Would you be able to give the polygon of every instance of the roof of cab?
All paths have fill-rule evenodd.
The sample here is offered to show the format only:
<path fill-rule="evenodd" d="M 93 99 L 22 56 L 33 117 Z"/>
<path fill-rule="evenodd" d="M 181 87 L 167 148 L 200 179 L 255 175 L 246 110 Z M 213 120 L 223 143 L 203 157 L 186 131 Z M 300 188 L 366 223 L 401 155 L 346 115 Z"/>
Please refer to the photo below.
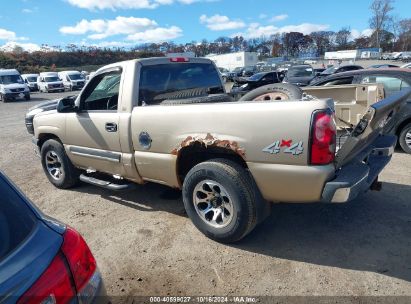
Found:
<path fill-rule="evenodd" d="M 143 65 L 172 63 L 171 62 L 172 57 L 151 57 L 149 58 L 142 58 L 129 60 L 110 64 L 103 67 L 102 67 L 96 71 L 96 73 L 100 73 L 102 71 L 113 68 L 118 67 L 123 67 L 131 63 L 139 63 Z M 183 57 L 188 59 L 187 63 L 193 62 L 196 63 L 213 63 L 213 61 L 207 58 L 191 57 Z M 177 62 L 174 64 L 181 64 L 181 62 Z M 187 62 L 183 62 L 183 64 L 185 63 Z"/>
<path fill-rule="evenodd" d="M 33 73 L 31 74 L 23 74 L 20 76 L 25 77 L 38 77 L 39 75 L 40 74 Z"/>
<path fill-rule="evenodd" d="M 0 75 L 20 75 L 20 73 L 15 69 L 0 69 Z"/>
<path fill-rule="evenodd" d="M 63 71 L 57 72 L 60 74 L 81 74 L 81 72 L 73 70 L 68 70 L 70 71 Z"/>
<path fill-rule="evenodd" d="M 54 76 L 59 74 L 56 72 L 42 72 L 41 71 L 40 76 L 47 76 L 51 75 Z"/>

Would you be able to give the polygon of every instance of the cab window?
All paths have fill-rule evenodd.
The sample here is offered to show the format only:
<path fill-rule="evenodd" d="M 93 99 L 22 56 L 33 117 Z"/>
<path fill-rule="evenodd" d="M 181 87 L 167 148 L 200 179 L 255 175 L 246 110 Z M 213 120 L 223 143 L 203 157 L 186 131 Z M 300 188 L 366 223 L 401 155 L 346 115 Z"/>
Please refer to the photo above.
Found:
<path fill-rule="evenodd" d="M 90 83 L 85 90 L 81 98 L 81 106 L 82 110 L 109 110 L 117 110 L 118 104 L 119 91 L 121 76 L 121 71 L 114 71 L 95 76 L 90 82 Z"/>
<path fill-rule="evenodd" d="M 177 99 L 183 96 L 192 96 L 193 92 L 203 89 L 208 94 L 213 94 L 224 93 L 224 89 L 222 85 L 218 71 L 213 64 L 205 63 L 185 63 L 181 64 L 164 64 L 143 66 L 141 72 L 139 89 L 139 105 L 159 105 L 163 100 L 170 99 Z"/>
<path fill-rule="evenodd" d="M 322 86 L 326 86 L 339 85 L 343 85 L 352 84 L 353 78 L 354 77 L 345 77 L 343 78 L 333 79 L 322 82 L 319 84 L 317 85 Z"/>
<path fill-rule="evenodd" d="M 385 91 L 387 96 L 389 96 L 399 91 L 403 88 L 407 87 L 408 84 L 400 79 L 396 77 L 395 77 L 373 75 L 371 76 L 367 76 L 362 79 L 361 83 L 367 84 L 368 83 L 382 83 L 384 86 Z"/>

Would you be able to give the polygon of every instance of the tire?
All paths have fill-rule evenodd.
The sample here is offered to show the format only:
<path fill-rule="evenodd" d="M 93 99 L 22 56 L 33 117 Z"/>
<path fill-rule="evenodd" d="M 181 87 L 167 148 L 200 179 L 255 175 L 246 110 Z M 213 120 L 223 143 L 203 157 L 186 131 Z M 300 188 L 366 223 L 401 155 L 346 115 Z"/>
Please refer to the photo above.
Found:
<path fill-rule="evenodd" d="M 235 100 L 230 96 L 226 94 L 211 94 L 211 95 L 192 98 L 178 99 L 168 99 L 161 102 L 161 105 L 174 105 L 191 104 L 210 103 L 231 102 Z"/>
<path fill-rule="evenodd" d="M 404 152 L 411 154 L 411 123 L 408 123 L 401 131 L 399 137 L 399 141 L 400 145 Z M 408 144 L 407 142 L 408 140 Z"/>
<path fill-rule="evenodd" d="M 0 94 L 0 98 L 3 103 L 5 103 L 9 102 L 9 98 L 8 100 L 4 95 L 5 94 Z"/>
<path fill-rule="evenodd" d="M 256 194 L 257 190 L 247 170 L 238 164 L 232 161 L 223 159 L 216 159 L 197 164 L 188 173 L 183 184 L 183 200 L 186 212 L 195 226 L 206 236 L 216 241 L 224 243 L 232 243 L 240 240 L 253 230 L 258 222 L 258 202 Z M 209 209 L 209 211 L 202 213 L 201 211 Z M 212 195 L 213 191 L 220 194 Z"/>
<path fill-rule="evenodd" d="M 260 87 L 251 91 L 242 97 L 239 101 L 270 101 L 268 100 L 277 101 L 296 100 L 300 100 L 303 95 L 303 91 L 297 86 L 290 84 L 280 83 L 282 84 L 271 84 Z"/>
<path fill-rule="evenodd" d="M 53 139 L 49 139 L 43 144 L 41 148 L 41 161 L 43 169 L 47 177 L 52 184 L 56 187 L 62 189 L 66 189 L 70 188 L 74 186 L 78 183 L 80 173 L 78 169 L 76 169 L 67 156 L 64 149 L 63 145 L 58 141 Z"/>

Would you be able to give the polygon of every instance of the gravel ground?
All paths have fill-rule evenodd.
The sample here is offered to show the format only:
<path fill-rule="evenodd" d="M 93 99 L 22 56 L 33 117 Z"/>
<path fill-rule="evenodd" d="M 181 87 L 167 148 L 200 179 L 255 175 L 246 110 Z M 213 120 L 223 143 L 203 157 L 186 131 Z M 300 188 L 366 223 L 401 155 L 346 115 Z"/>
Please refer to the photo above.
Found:
<path fill-rule="evenodd" d="M 241 295 L 260 296 L 264 295 L 287 296 L 411 296 L 411 156 L 398 151 L 381 176 L 384 185 L 381 192 L 371 192 L 348 204 L 336 205 L 314 204 L 274 204 L 272 215 L 240 243 L 228 246 L 211 241 L 197 231 L 186 216 L 180 195 L 160 185 L 148 184 L 129 192 L 117 193 L 86 185 L 70 190 L 58 190 L 47 181 L 24 126 L 23 118 L 26 110 L 41 100 L 55 98 L 62 94 L 33 94 L 30 103 L 25 101 L 0 104 L 0 168 L 46 213 L 72 226 L 82 233 L 93 251 L 105 281 L 108 293 L 113 297 L 113 302 L 131 302 L 131 296 L 184 295 Z M 72 91 L 63 95 L 72 95 Z"/>

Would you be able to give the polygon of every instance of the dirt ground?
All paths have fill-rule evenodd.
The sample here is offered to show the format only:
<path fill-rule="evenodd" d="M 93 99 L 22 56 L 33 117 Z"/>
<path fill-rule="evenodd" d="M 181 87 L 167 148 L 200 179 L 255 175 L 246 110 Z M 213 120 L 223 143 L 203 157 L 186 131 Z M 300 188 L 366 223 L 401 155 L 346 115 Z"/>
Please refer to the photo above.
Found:
<path fill-rule="evenodd" d="M 261 296 L 265 295 L 286 296 L 411 296 L 411 156 L 398 151 L 381 176 L 383 183 L 382 192 L 371 192 L 348 204 L 336 205 L 314 204 L 279 204 L 274 206 L 270 217 L 242 241 L 234 245 L 224 245 L 211 241 L 198 232 L 187 217 L 179 194 L 159 185 L 147 184 L 129 192 L 117 193 L 86 185 L 70 190 L 58 190 L 49 183 L 42 170 L 39 159 L 35 156 L 30 138 L 24 126 L 24 115 L 27 109 L 45 98 L 56 98 L 57 94 L 34 94 L 31 102 L 24 101 L 0 104 L 0 168 L 46 213 L 72 226 L 83 234 L 97 259 L 109 295 L 113 296 L 113 302 L 125 301 L 133 296 L 184 295 L 238 295 Z"/>

